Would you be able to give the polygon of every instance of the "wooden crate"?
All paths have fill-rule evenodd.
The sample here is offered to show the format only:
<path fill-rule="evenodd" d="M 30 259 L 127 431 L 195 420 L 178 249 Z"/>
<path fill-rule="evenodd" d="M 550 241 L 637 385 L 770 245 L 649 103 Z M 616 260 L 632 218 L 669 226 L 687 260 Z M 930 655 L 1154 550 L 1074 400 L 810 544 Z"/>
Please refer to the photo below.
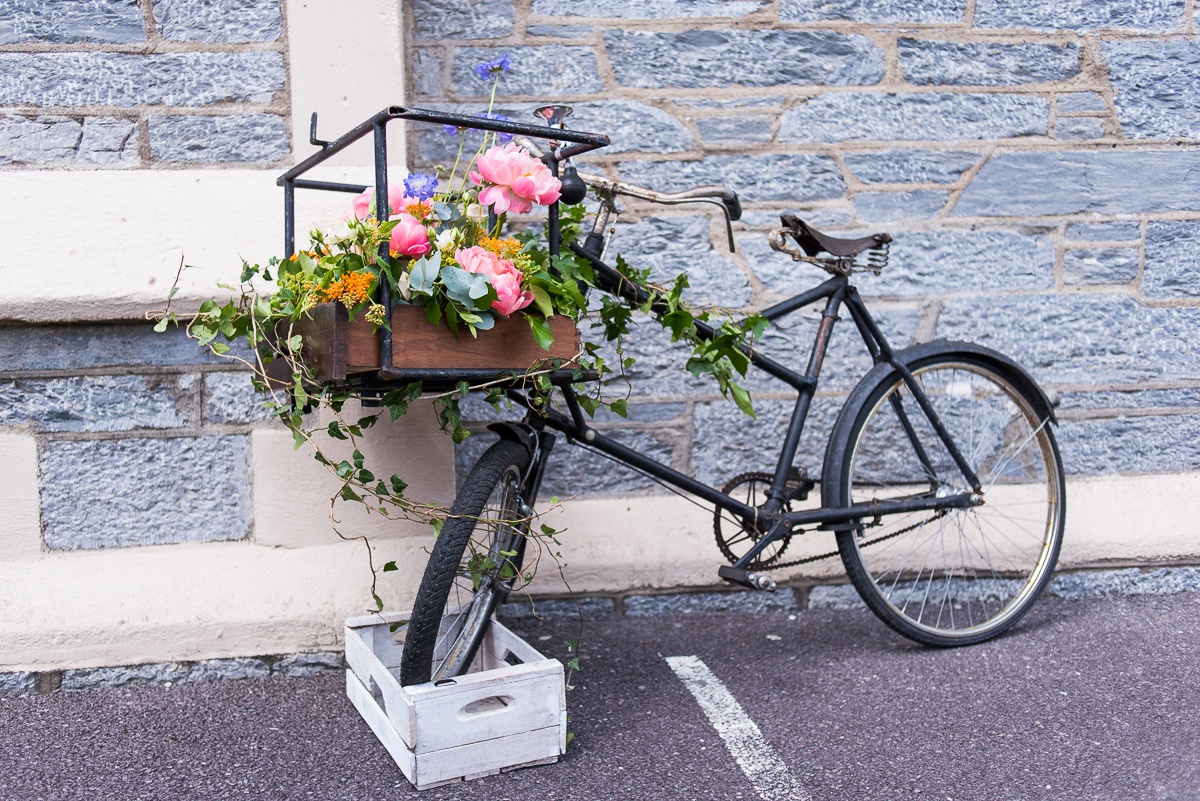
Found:
<path fill-rule="evenodd" d="M 553 763 L 566 749 L 565 683 L 562 663 L 543 656 L 498 622 L 492 622 L 468 674 L 452 679 L 404 687 L 398 681 L 404 627 L 393 633 L 390 624 L 408 622 L 408 612 L 365 616 L 346 621 L 347 696 L 415 788 L 421 790 L 465 779 L 473 779 L 520 767 Z"/>
<path fill-rule="evenodd" d="M 413 306 L 398 306 L 392 314 L 393 366 L 397 369 L 453 369 L 524 370 L 545 359 L 572 360 L 580 350 L 580 337 L 572 319 L 560 316 L 551 317 L 549 322 L 554 341 L 549 351 L 542 349 L 533 338 L 528 322 L 520 317 L 498 318 L 494 328 L 473 338 L 464 325 L 457 338 L 444 323 L 435 328 L 426 320 L 423 309 Z M 319 381 L 344 380 L 350 375 L 378 370 L 380 366 L 380 339 L 362 314 L 352 321 L 341 303 L 317 304 L 306 317 L 293 325 L 292 332 L 301 334 L 304 340 L 303 357 Z"/>

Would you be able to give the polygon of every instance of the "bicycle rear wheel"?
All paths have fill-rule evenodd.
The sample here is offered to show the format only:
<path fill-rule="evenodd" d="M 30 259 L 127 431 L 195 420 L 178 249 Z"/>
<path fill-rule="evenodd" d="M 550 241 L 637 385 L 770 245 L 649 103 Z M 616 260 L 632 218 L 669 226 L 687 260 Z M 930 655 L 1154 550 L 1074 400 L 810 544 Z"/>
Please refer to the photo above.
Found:
<path fill-rule="evenodd" d="M 519 578 L 530 513 L 524 497 L 524 481 L 530 462 L 529 450 L 517 442 L 501 439 L 486 451 L 469 474 L 457 496 L 431 554 L 416 596 L 402 654 L 400 677 L 401 685 L 417 684 L 463 674 L 470 665 L 495 611 Z"/>
<path fill-rule="evenodd" d="M 837 534 L 838 548 L 849 577 L 868 606 L 890 627 L 913 640 L 935 646 L 967 645 L 992 638 L 1012 626 L 1029 610 L 1051 578 L 1060 548 L 1065 516 L 1065 488 L 1060 456 L 1048 416 L 1037 412 L 1045 406 L 1026 380 L 1001 359 L 977 352 L 944 352 L 918 359 L 907 366 L 981 483 L 983 504 L 969 508 L 899 513 L 863 521 Z M 838 421 L 826 463 L 827 497 L 838 505 L 972 491 L 900 374 L 892 370 L 881 377 Z"/>

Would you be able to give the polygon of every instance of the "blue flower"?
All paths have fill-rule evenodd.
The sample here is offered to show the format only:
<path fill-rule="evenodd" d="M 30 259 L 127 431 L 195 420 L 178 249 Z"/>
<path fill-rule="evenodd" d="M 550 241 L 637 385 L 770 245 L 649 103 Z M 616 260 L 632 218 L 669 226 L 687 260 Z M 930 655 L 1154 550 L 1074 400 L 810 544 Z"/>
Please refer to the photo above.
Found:
<path fill-rule="evenodd" d="M 435 175 L 424 173 L 413 173 L 404 179 L 405 195 L 420 200 L 429 200 L 436 194 L 438 181 Z"/>
<path fill-rule="evenodd" d="M 486 81 L 497 75 L 501 72 L 510 70 L 512 65 L 510 54 L 505 53 L 498 58 L 491 61 L 482 62 L 474 66 L 473 71 L 480 80 Z"/>
<path fill-rule="evenodd" d="M 444 131 L 447 136 L 453 137 L 457 135 L 465 129 L 463 129 L 451 124 L 445 124 L 444 127 Z"/>
<path fill-rule="evenodd" d="M 479 115 L 483 118 L 499 122 L 509 122 L 512 120 L 504 115 L 497 112 L 488 112 L 484 111 Z M 497 138 L 500 143 L 506 143 L 512 141 L 513 134 L 505 132 L 497 132 Z"/>

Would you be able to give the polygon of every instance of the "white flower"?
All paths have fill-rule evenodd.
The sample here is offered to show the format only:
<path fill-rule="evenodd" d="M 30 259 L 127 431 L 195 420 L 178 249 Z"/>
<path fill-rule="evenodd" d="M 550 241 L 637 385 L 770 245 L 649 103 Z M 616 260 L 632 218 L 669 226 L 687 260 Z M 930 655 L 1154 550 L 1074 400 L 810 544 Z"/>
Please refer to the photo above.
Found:
<path fill-rule="evenodd" d="M 437 251 L 442 251 L 453 250 L 460 233 L 460 229 L 445 229 L 438 233 L 436 239 Z"/>
<path fill-rule="evenodd" d="M 411 300 L 412 294 L 410 287 L 409 273 L 403 273 L 398 277 L 396 282 L 398 291 L 404 300 Z"/>

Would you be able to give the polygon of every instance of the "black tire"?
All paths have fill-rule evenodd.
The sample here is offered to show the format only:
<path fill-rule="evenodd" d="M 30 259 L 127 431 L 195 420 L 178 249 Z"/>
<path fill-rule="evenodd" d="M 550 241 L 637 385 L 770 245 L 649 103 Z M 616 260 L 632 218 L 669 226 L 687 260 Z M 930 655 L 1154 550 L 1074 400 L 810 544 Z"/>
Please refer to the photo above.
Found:
<path fill-rule="evenodd" d="M 400 679 L 402 685 L 418 684 L 462 674 L 469 667 L 498 604 L 502 602 L 519 576 L 529 518 L 524 489 L 531 454 L 522 444 L 508 440 L 499 440 L 484 453 L 465 480 L 451 508 L 450 515 L 436 541 L 416 596 L 402 652 Z"/>
<path fill-rule="evenodd" d="M 930 347 L 907 364 L 982 485 L 983 504 L 969 508 L 904 513 L 865 520 L 836 534 L 839 551 L 849 577 L 869 608 L 889 626 L 906 637 L 934 647 L 968 645 L 995 637 L 1013 625 L 1031 608 L 1051 578 L 1060 548 L 1065 520 L 1065 490 L 1062 465 L 1045 396 L 1022 370 L 1005 358 L 977 346 L 956 351 L 948 344 Z M 971 491 L 963 476 L 898 371 L 881 365 L 852 394 L 836 423 L 825 462 L 824 502 L 834 506 L 930 493 Z M 923 463 L 904 428 L 904 416 L 927 456 Z"/>

